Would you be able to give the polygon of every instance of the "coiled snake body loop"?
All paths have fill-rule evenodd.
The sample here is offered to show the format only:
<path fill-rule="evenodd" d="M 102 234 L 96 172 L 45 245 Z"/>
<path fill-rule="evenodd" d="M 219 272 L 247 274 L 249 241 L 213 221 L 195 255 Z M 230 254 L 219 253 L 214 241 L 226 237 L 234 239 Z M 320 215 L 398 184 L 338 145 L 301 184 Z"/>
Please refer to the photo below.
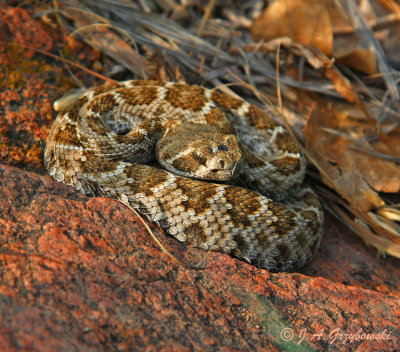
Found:
<path fill-rule="evenodd" d="M 50 175 L 60 182 L 70 184 L 83 193 L 92 196 L 106 196 L 119 199 L 135 208 L 144 216 L 160 225 L 170 234 L 192 246 L 229 253 L 258 266 L 275 271 L 295 270 L 306 263 L 319 246 L 322 231 L 323 215 L 320 203 L 313 191 L 302 183 L 305 171 L 304 159 L 285 128 L 277 124 L 262 110 L 241 100 L 202 87 L 154 81 L 127 81 L 116 84 L 109 84 L 89 90 L 71 105 L 59 113 L 51 129 L 45 152 L 45 165 Z M 146 164 L 156 162 L 164 169 Z"/>

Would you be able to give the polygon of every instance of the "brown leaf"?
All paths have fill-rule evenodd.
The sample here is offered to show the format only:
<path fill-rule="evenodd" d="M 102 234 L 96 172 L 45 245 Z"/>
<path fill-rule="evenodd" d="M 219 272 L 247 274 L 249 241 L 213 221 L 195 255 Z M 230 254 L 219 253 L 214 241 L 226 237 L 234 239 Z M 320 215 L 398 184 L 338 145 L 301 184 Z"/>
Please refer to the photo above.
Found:
<path fill-rule="evenodd" d="M 398 162 L 388 160 L 384 160 L 378 157 L 374 157 L 372 154 L 358 159 L 357 160 L 359 168 L 362 172 L 364 178 L 376 191 L 380 192 L 395 193 L 400 191 L 400 167 Z M 390 136 L 384 136 L 379 140 L 373 143 L 373 148 L 379 153 L 390 155 L 399 158 L 400 156 L 400 131 L 397 130 L 390 133 Z"/>
<path fill-rule="evenodd" d="M 314 0 L 278 0 L 269 5 L 265 10 L 254 22 L 251 29 L 251 33 L 256 41 L 263 39 L 267 41 L 279 37 L 283 37 L 287 36 L 305 45 L 313 45 L 327 55 L 332 55 L 333 35 L 330 17 L 326 5 L 326 1 Z"/>
<path fill-rule="evenodd" d="M 385 204 L 376 191 L 391 192 L 398 192 L 400 188 L 400 166 L 391 160 L 386 160 L 362 149 L 373 150 L 395 156 L 399 156 L 400 131 L 392 131 L 386 139 L 382 138 L 375 142 L 368 144 L 364 142 L 359 146 L 360 150 L 353 149 L 356 145 L 355 140 L 361 141 L 376 128 L 372 120 L 353 120 L 348 113 L 348 104 L 333 104 L 321 98 L 319 104 L 313 111 L 308 120 L 305 131 L 307 149 L 323 170 L 322 176 L 325 182 L 333 188 L 353 206 L 363 212 L 378 208 Z"/>
<path fill-rule="evenodd" d="M 376 60 L 374 51 L 364 46 L 345 13 L 342 9 L 337 7 L 335 0 L 324 0 L 320 1 L 312 0 L 276 0 L 264 10 L 264 11 L 254 22 L 251 29 L 252 34 L 255 41 L 263 40 L 268 41 L 280 37 L 287 36 L 305 45 L 313 46 L 321 51 L 326 55 L 330 57 L 335 57 L 337 61 L 366 74 L 373 74 L 377 72 Z M 373 19 L 376 17 L 370 8 L 365 15 Z M 373 25 L 376 21 L 372 20 Z"/>
<path fill-rule="evenodd" d="M 132 72 L 138 75 L 149 74 L 148 66 L 150 64 L 141 56 L 123 39 L 111 29 L 122 31 L 113 27 L 107 23 L 99 23 L 97 18 L 93 18 L 90 13 L 73 8 L 65 7 L 62 11 L 64 16 L 74 19 L 75 23 L 80 28 L 73 34 L 81 39 L 94 48 L 109 56 L 117 62 Z"/>
<path fill-rule="evenodd" d="M 350 38 L 335 38 L 335 43 L 334 54 L 338 62 L 368 75 L 376 74 L 377 70 L 377 67 L 375 54 L 370 50 L 358 47 L 358 40 L 354 35 Z"/>

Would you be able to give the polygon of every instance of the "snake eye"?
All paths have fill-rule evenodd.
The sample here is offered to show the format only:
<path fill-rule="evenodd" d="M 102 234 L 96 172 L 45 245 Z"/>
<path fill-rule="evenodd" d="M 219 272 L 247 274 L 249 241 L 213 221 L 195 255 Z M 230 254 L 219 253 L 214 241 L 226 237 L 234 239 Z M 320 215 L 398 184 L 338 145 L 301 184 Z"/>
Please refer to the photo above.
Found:
<path fill-rule="evenodd" d="M 219 145 L 218 148 L 219 150 L 223 151 L 227 151 L 230 149 L 225 145 Z"/>
<path fill-rule="evenodd" d="M 207 161 L 207 159 L 201 152 L 197 151 L 194 153 L 194 157 L 197 162 L 202 165 L 206 165 Z"/>

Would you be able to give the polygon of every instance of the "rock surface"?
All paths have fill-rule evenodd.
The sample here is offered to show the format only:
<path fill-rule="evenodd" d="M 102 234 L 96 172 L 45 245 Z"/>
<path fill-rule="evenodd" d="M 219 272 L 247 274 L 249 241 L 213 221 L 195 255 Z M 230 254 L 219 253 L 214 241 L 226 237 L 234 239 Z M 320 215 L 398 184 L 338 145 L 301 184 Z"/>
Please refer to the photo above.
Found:
<path fill-rule="evenodd" d="M 105 198 L 86 198 L 67 186 L 58 184 L 45 174 L 41 157 L 45 139 L 54 116 L 51 107 L 51 101 L 72 85 L 63 66 L 37 52 L 18 47 L 0 45 L 0 109 L 4 111 L 0 116 L 0 284 L 0 350 L 9 351 L 187 351 L 198 350 L 221 351 L 277 351 L 281 350 L 328 351 L 396 351 L 400 345 L 400 261 L 392 258 L 382 258 L 327 215 L 326 232 L 319 251 L 311 263 L 299 273 L 270 273 L 223 254 L 210 252 L 200 270 L 175 264 L 155 243 L 138 218 L 122 204 Z M 61 47 L 75 61 L 95 62 L 97 55 L 79 43 L 68 41 L 62 34 L 52 30 L 21 8 L 3 7 L 0 11 L 0 40 L 27 45 L 56 54 Z M 205 252 L 188 248 L 152 225 L 153 231 L 165 246 L 182 262 L 194 264 L 203 258 Z"/>
<path fill-rule="evenodd" d="M 305 349 L 329 349 L 356 348 L 361 351 L 373 350 L 371 342 L 365 339 L 351 342 L 329 337 L 332 331 L 355 334 L 360 328 L 363 333 L 387 333 L 378 342 L 381 350 L 392 350 L 400 343 L 400 304 L 398 298 L 389 295 L 339 283 L 320 277 L 308 277 L 301 274 L 270 274 L 224 254 L 212 253 L 205 260 L 205 269 L 194 269 L 174 264 L 157 246 L 132 212 L 117 202 L 104 198 L 87 198 L 76 193 L 71 187 L 58 184 L 46 176 L 42 176 L 5 165 L 0 165 L 0 191 L 1 275 L 0 338 L 10 351 L 20 348 L 34 351 L 79 350 L 83 351 L 116 350 L 172 351 L 215 350 L 223 351 L 274 350 L 294 348 L 304 338 L 300 345 Z M 155 233 L 177 257 L 186 262 L 197 262 L 202 255 L 201 251 L 187 248 L 153 226 Z M 293 340 L 284 341 L 285 335 L 288 339 L 292 330 L 294 334 Z"/>

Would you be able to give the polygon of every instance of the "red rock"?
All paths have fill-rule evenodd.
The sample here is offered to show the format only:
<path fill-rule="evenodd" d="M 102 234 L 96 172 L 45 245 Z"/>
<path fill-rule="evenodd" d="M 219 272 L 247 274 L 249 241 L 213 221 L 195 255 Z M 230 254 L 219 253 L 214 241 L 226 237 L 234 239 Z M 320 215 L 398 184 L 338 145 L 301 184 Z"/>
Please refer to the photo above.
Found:
<path fill-rule="evenodd" d="M 197 270 L 175 264 L 154 242 L 133 213 L 120 203 L 104 198 L 89 198 L 79 195 L 70 187 L 56 183 L 47 176 L 42 176 L 5 165 L 0 165 L 0 202 L 1 274 L 0 339 L 9 344 L 10 350 L 52 351 L 66 349 L 69 345 L 81 350 L 126 350 L 185 351 L 210 349 L 223 351 L 248 350 L 274 350 L 294 348 L 303 335 L 310 339 L 317 333 L 321 333 L 321 339 L 302 341 L 301 346 L 318 348 L 373 350 L 371 346 L 378 344 L 381 350 L 393 350 L 400 344 L 400 303 L 397 297 L 352 286 L 347 286 L 324 278 L 284 273 L 272 274 L 224 254 L 211 253 L 206 260 L 205 269 Z M 180 260 L 194 263 L 203 255 L 202 251 L 188 248 L 153 226 L 154 232 Z M 330 340 L 328 335 L 336 329 L 341 333 L 382 333 L 385 329 L 390 338 L 372 343 L 365 340 L 344 343 Z M 292 341 L 285 342 L 279 337 L 283 328 L 293 329 L 295 335 Z"/>
<path fill-rule="evenodd" d="M 53 118 L 50 102 L 67 88 L 55 77 L 63 71 L 53 61 L 33 52 L 13 63 L 9 50 L 0 47 L 0 60 L 7 65 L 0 66 L 0 102 L 6 113 L 0 120 L 0 238 L 2 244 L 0 252 L 0 351 L 131 351 L 186 351 L 199 350 L 222 351 L 336 350 L 375 351 L 394 351 L 400 347 L 400 261 L 392 258 L 379 258 L 355 236 L 327 217 L 326 233 L 319 250 L 312 262 L 299 273 L 269 273 L 224 254 L 210 253 L 205 261 L 204 269 L 194 269 L 176 264 L 157 246 L 136 216 L 120 203 L 104 198 L 90 198 L 80 195 L 68 186 L 58 184 L 46 175 L 40 160 L 44 141 Z M 50 30 L 23 9 L 4 8 L 0 10 L 0 34 L 9 33 L 8 40 L 21 39 L 21 30 L 33 31 L 28 37 L 32 46 L 56 52 L 55 47 L 70 44 L 79 49 L 80 59 L 96 57 L 85 52 L 77 41 L 69 42 L 53 30 L 49 40 L 36 40 L 35 36 Z M 170 251 L 183 262 L 195 264 L 203 258 L 205 252 L 188 248 L 152 225 L 154 232 Z M 8 81 L 3 79 L 14 68 L 18 72 L 23 71 L 24 80 Z M 362 334 L 386 334 L 370 340 L 361 335 L 347 336 L 338 334 L 357 334 L 358 330 Z M 44 70 L 37 73 L 38 66 L 50 64 L 54 71 Z M 18 25 L 18 21 L 26 23 L 26 28 Z"/>

